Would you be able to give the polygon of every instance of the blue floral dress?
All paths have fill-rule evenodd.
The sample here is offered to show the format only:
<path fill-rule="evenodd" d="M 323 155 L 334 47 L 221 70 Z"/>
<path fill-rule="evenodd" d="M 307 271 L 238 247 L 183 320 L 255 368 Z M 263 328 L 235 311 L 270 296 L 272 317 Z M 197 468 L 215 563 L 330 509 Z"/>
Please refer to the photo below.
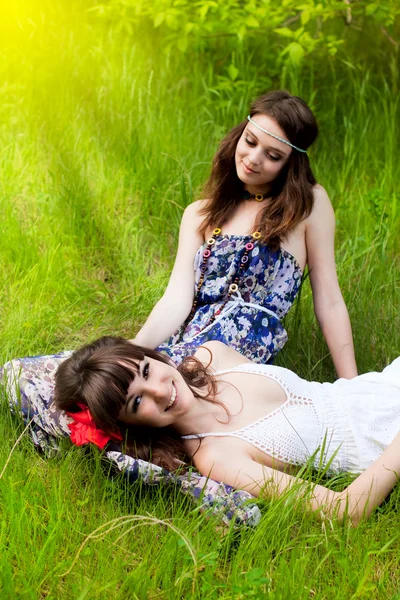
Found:
<path fill-rule="evenodd" d="M 256 243 L 248 255 L 248 261 L 239 278 L 237 292 L 231 294 L 226 302 L 230 286 L 238 273 L 241 259 L 246 251 L 246 244 L 252 241 L 252 235 L 218 235 L 206 264 L 203 283 L 199 291 L 196 310 L 191 320 L 187 322 L 157 349 L 166 353 L 178 364 L 187 356 L 193 354 L 198 346 L 209 340 L 217 340 L 225 343 L 253 361 L 263 363 L 271 361 L 287 340 L 287 333 L 282 323 L 283 318 L 291 307 L 300 287 L 302 278 L 302 270 L 294 257 L 283 249 L 271 250 L 267 245 Z M 194 262 L 195 278 L 195 295 L 201 275 L 204 252 L 209 248 L 206 241 L 197 251 Z M 211 320 L 217 312 L 215 319 Z"/>

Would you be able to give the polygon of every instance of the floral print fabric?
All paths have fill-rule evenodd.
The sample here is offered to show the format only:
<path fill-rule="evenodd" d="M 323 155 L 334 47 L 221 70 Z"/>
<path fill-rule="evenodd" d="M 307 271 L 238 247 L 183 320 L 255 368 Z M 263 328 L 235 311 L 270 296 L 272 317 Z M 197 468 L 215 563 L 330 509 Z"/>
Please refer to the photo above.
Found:
<path fill-rule="evenodd" d="M 271 361 L 287 340 L 287 333 L 281 321 L 291 307 L 300 287 L 302 276 L 302 271 L 295 258 L 283 249 L 271 250 L 268 246 L 256 243 L 248 255 L 249 259 L 238 283 L 238 289 L 225 304 L 229 288 L 238 273 L 241 259 L 245 252 L 245 246 L 252 240 L 252 236 L 218 235 L 206 264 L 203 284 L 200 289 L 196 311 L 190 322 L 186 324 L 183 331 L 179 330 L 158 348 L 166 353 L 178 364 L 187 356 L 193 354 L 198 346 L 209 340 L 218 340 L 237 350 L 254 362 L 265 363 Z M 200 278 L 204 252 L 207 248 L 207 241 L 199 249 L 195 257 L 194 265 L 195 275 L 195 294 Z M 222 308 L 221 312 L 210 325 L 210 320 Z"/>
<path fill-rule="evenodd" d="M 11 411 L 21 414 L 26 425 L 30 422 L 29 430 L 35 445 L 48 455 L 58 450 L 57 440 L 70 435 L 69 424 L 72 420 L 65 412 L 57 409 L 53 401 L 55 373 L 61 361 L 68 357 L 72 352 L 65 352 L 54 355 L 16 359 L 5 364 L 0 371 L 0 382 L 4 385 Z M 142 460 L 137 460 L 118 451 L 106 451 L 107 458 L 112 462 L 116 469 L 123 472 L 131 482 L 139 479 L 146 484 L 178 485 L 182 492 L 198 504 L 201 510 L 217 515 L 227 524 L 233 521 L 238 524 L 256 525 L 260 519 L 260 510 L 249 493 L 235 490 L 231 487 L 204 477 L 194 471 L 183 474 L 171 473 L 157 466 Z"/>

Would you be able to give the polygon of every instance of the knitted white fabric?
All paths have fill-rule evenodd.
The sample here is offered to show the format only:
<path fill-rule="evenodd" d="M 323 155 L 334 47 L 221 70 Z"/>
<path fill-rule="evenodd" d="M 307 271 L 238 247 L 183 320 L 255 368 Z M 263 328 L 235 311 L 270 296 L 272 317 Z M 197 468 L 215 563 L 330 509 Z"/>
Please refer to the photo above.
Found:
<path fill-rule="evenodd" d="M 248 442 L 267 454 L 288 464 L 302 465 L 310 459 L 316 467 L 329 465 L 329 472 L 347 471 L 359 472 L 368 467 L 394 438 L 400 428 L 400 357 L 381 373 L 371 373 L 348 380 L 341 379 L 332 384 L 305 381 L 289 370 L 281 367 L 246 363 L 230 370 L 219 372 L 218 375 L 235 372 L 252 373 L 274 379 L 286 393 L 286 401 L 277 409 L 253 423 L 236 431 L 205 433 L 183 437 L 187 439 L 210 437 L 235 437 Z"/>

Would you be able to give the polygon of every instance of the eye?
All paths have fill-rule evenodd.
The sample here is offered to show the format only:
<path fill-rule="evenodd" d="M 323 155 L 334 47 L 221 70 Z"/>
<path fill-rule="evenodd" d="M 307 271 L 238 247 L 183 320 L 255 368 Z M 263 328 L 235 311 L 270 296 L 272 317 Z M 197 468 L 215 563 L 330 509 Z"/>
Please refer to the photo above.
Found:
<path fill-rule="evenodd" d="M 142 401 L 142 396 L 136 396 L 133 400 L 131 405 L 132 413 L 136 413 Z M 149 363 L 145 363 L 145 364 L 142 371 L 142 377 L 146 380 L 148 379 L 150 366 Z"/>
<path fill-rule="evenodd" d="M 146 363 L 144 366 L 142 374 L 144 379 L 146 379 L 147 381 L 149 374 L 149 363 Z"/>
<path fill-rule="evenodd" d="M 268 153 L 267 152 L 267 156 L 271 161 L 275 162 L 279 161 L 281 157 L 279 156 L 275 156 Z"/>
<path fill-rule="evenodd" d="M 136 413 L 142 400 L 142 397 L 140 396 L 138 396 L 134 398 L 132 404 L 132 412 L 135 413 Z"/>
<path fill-rule="evenodd" d="M 251 140 L 246 137 L 245 140 L 245 141 L 249 146 L 254 147 L 256 144 Z"/>

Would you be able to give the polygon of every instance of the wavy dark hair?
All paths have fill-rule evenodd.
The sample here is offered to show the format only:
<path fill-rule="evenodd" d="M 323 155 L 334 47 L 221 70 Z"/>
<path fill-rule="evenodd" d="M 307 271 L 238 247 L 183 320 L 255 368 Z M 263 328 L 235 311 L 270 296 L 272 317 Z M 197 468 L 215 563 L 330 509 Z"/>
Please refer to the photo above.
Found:
<path fill-rule="evenodd" d="M 118 421 L 118 415 L 121 409 L 125 405 L 129 386 L 139 369 L 139 362 L 148 357 L 163 363 L 175 366 L 166 356 L 156 351 L 135 345 L 120 337 L 104 336 L 82 347 L 61 363 L 56 374 L 55 395 L 54 400 L 57 408 L 70 412 L 80 411 L 78 404 L 83 404 L 88 407 L 93 418 L 99 428 L 110 433 L 121 432 L 125 439 L 125 452 L 135 458 L 146 460 L 170 470 L 175 470 L 184 464 L 191 465 L 191 457 L 187 455 L 181 437 L 171 428 L 160 429 L 128 426 Z M 187 357 L 177 368 L 186 383 L 196 397 L 225 406 L 215 399 L 217 388 L 216 380 L 205 366 L 194 357 Z M 205 388 L 206 393 L 199 391 Z"/>
<path fill-rule="evenodd" d="M 287 162 L 273 183 L 269 199 L 260 213 L 254 228 L 262 233 L 261 240 L 275 249 L 279 247 L 282 238 L 312 212 L 314 198 L 313 190 L 316 180 L 312 172 L 307 154 L 293 150 Z M 237 176 L 235 161 L 236 146 L 249 121 L 245 120 L 230 131 L 223 140 L 213 160 L 211 174 L 205 185 L 203 193 L 208 200 L 202 210 L 204 217 L 200 231 L 204 235 L 207 230 L 225 224 L 242 200 L 243 184 Z M 302 99 L 281 90 L 271 92 L 261 96 L 252 103 L 250 110 L 250 117 L 261 114 L 274 118 L 291 143 L 305 150 L 314 142 L 318 134 L 318 126 L 312 111 Z"/>

